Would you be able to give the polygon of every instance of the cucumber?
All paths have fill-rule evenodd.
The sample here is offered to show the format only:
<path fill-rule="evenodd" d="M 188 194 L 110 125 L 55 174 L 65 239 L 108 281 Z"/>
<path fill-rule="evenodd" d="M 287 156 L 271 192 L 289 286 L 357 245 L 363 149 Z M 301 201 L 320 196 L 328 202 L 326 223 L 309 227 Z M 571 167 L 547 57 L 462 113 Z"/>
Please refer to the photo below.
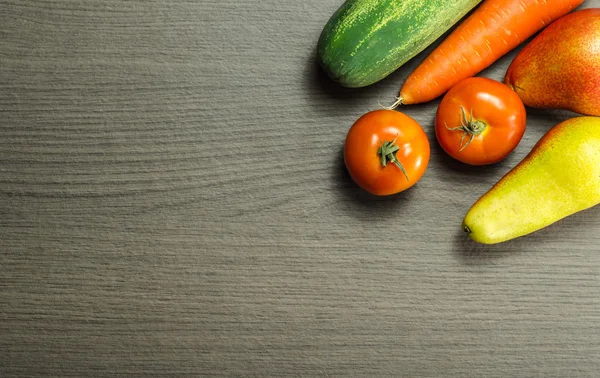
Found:
<path fill-rule="evenodd" d="M 333 80 L 346 87 L 362 87 L 375 83 L 393 72 L 431 44 L 478 4 L 482 0 L 347 0 L 332 16 L 325 26 L 319 38 L 317 49 L 318 59 L 321 66 Z"/>

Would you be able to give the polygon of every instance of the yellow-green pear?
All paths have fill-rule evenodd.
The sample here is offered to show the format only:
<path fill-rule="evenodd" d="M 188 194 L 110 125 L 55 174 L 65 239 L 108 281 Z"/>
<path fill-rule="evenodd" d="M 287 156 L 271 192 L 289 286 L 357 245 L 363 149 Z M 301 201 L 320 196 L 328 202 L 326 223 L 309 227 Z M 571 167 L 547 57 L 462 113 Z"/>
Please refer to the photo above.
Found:
<path fill-rule="evenodd" d="M 463 229 L 475 241 L 486 244 L 498 243 L 519 237 L 534 232 L 570 215 L 594 206 L 600 203 L 600 117 L 576 117 L 563 122 L 554 127 L 539 141 L 528 155 L 477 201 L 467 213 L 462 225 Z"/>

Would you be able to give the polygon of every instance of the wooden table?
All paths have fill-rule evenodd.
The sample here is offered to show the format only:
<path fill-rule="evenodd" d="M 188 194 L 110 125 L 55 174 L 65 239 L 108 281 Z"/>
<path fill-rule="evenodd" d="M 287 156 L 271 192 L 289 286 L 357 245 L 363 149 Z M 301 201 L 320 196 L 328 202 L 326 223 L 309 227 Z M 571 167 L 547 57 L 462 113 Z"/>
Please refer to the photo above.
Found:
<path fill-rule="evenodd" d="M 378 84 L 359 90 L 342 89 L 331 83 L 317 68 L 314 57 L 318 34 L 341 0 L 275 1 L 202 0 L 198 1 L 136 0 L 0 0 L 0 377 L 59 376 L 220 376 L 594 377 L 600 372 L 600 207 L 573 216 L 528 237 L 489 247 L 473 243 L 460 232 L 460 221 L 473 202 L 526 155 L 538 139 L 555 124 L 574 115 L 568 112 L 529 110 L 526 135 L 514 153 L 495 167 L 471 168 L 452 161 L 437 145 L 432 124 L 438 101 L 401 109 L 424 125 L 433 147 L 427 175 L 411 190 L 389 198 L 374 198 L 359 190 L 346 173 L 341 154 L 347 129 L 360 115 L 392 100 L 404 79 L 430 49 Z M 515 51 L 481 74 L 501 80 Z M 590 0 L 584 7 L 600 6 L 600 0 Z"/>

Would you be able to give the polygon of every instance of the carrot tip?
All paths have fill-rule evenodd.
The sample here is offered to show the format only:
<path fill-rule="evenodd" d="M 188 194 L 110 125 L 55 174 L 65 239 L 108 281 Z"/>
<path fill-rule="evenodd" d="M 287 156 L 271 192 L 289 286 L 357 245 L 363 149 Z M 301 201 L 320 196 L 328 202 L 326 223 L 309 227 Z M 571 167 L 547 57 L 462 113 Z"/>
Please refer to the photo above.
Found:
<path fill-rule="evenodd" d="M 399 105 L 403 105 L 403 102 L 401 97 L 397 97 L 395 102 L 392 105 L 388 107 L 384 106 L 380 103 L 378 104 L 383 108 L 389 110 L 393 110 L 397 108 Z"/>

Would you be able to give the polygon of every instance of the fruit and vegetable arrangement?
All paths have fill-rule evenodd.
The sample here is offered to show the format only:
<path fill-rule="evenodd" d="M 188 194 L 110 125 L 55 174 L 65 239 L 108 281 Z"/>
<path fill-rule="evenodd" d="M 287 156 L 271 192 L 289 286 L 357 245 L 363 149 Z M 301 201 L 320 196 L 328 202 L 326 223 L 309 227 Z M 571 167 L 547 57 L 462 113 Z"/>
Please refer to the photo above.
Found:
<path fill-rule="evenodd" d="M 426 172 L 430 156 L 430 143 L 421 125 L 401 111 L 402 107 L 441 98 L 435 117 L 435 136 L 442 149 L 452 158 L 469 165 L 489 165 L 501 161 L 515 149 L 526 131 L 526 107 L 563 109 L 579 114 L 555 126 L 546 133 L 523 160 L 504 176 L 467 211 L 461 227 L 474 241 L 487 244 L 499 243 L 529 234 L 577 212 L 600 204 L 600 7 L 575 10 L 584 0 L 347 0 L 333 15 L 323 29 L 317 47 L 319 63 L 330 78 L 345 87 L 362 87 L 378 82 L 412 59 L 455 25 L 459 23 L 405 80 L 394 103 L 388 108 L 373 110 L 359 118 L 349 129 L 344 146 L 344 159 L 348 172 L 357 185 L 376 196 L 392 195 L 408 189 L 417 183 Z M 538 32 L 517 54 L 509 66 L 503 82 L 476 75 Z"/>

